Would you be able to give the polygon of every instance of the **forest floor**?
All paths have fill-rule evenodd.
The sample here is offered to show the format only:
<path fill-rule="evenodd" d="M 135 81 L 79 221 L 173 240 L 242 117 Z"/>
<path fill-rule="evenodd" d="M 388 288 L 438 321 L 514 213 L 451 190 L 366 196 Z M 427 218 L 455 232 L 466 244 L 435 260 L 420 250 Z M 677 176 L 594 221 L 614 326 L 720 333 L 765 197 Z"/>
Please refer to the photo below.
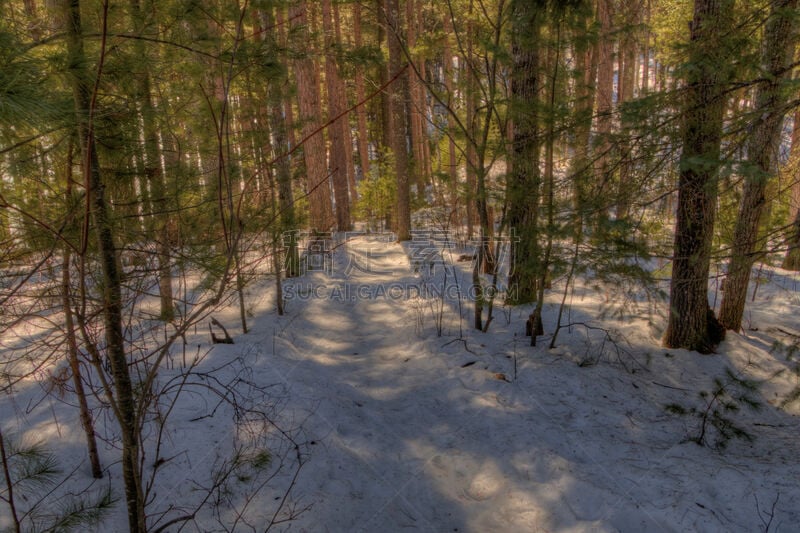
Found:
<path fill-rule="evenodd" d="M 412 268 L 413 244 L 402 245 L 361 236 L 336 250 L 328 270 L 309 272 L 285 283 L 287 315 L 276 316 L 271 281 L 250 285 L 251 332 L 236 332 L 236 306 L 215 316 L 229 328 L 237 344 L 210 346 L 201 330 L 188 343 L 208 352 L 196 369 L 254 383 L 271 398 L 270 417 L 292 439 L 269 450 L 284 468 L 261 487 L 244 474 L 210 499 L 208 507 L 184 531 L 262 530 L 273 516 L 294 519 L 274 525 L 275 531 L 334 532 L 419 530 L 436 532 L 575 531 L 795 531 L 800 520 L 800 418 L 797 406 L 781 407 L 781 402 L 799 384 L 794 364 L 774 343 L 795 341 L 800 298 L 797 275 L 765 269 L 755 301 L 748 306 L 746 335 L 730 334 L 716 354 L 705 356 L 659 346 L 665 303 L 619 301 L 614 292 L 579 279 L 568 295 L 563 328 L 553 350 L 546 335 L 532 348 L 523 327 L 531 307 L 498 308 L 486 334 L 472 329 L 472 303 L 468 301 L 470 264 L 453 256 L 440 263 Z M 153 510 L 183 505 L 208 485 L 206 471 L 234 446 L 234 423 L 209 388 L 187 387 L 173 408 L 162 441 L 163 464 L 155 481 Z M 59 400 L 31 401 L 42 392 L 34 387 L 14 398 L 15 408 L 3 408 L 1 422 L 48 440 L 61 457 L 73 455 L 74 476 L 89 484 L 73 410 Z M 754 438 L 731 438 L 721 449 L 714 410 Z M 545 331 L 553 333 L 564 280 L 560 280 L 545 307 Z M 722 410 L 722 402 L 746 394 L 761 403 L 761 409 Z M 112 443 L 103 449 L 113 486 L 121 482 Z M 121 501 L 102 531 L 124 531 L 125 517 Z M 449 287 L 444 298 L 426 297 L 422 287 Z M 730 375 L 758 382 L 756 391 L 744 391 Z M 694 443 L 707 412 L 706 447 Z M 293 462 L 293 443 L 301 454 L 302 469 Z M 698 413 L 679 415 L 669 405 Z M 717 379 L 729 396 L 718 395 Z"/>

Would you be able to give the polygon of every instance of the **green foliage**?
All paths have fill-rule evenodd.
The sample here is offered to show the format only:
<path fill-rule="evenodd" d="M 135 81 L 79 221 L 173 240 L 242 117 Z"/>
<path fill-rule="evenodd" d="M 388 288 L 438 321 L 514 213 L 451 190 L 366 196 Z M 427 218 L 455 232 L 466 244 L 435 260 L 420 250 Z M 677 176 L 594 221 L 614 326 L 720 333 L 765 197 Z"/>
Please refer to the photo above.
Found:
<path fill-rule="evenodd" d="M 788 342 L 776 340 L 771 347 L 771 353 L 782 354 L 791 366 L 791 371 L 796 377 L 798 383 L 800 383 L 800 338 L 794 337 Z M 800 384 L 792 389 L 781 402 L 781 407 L 786 407 L 796 403 L 800 402 Z"/>
<path fill-rule="evenodd" d="M 98 491 L 88 491 L 78 494 L 56 495 L 56 489 L 65 482 L 62 471 L 54 454 L 45 448 L 42 443 L 25 444 L 15 439 L 7 439 L 0 433 L 0 438 L 5 446 L 5 453 L 2 458 L 3 471 L 8 473 L 12 483 L 13 501 L 7 484 L 5 475 L 1 476 L 3 484 L 0 490 L 0 501 L 11 509 L 11 503 L 15 508 L 15 517 L 24 531 L 59 532 L 80 532 L 96 529 L 117 502 L 109 487 Z"/>
<path fill-rule="evenodd" d="M 106 490 L 89 499 L 71 498 L 57 506 L 57 512 L 50 517 L 50 523 L 41 530 L 55 532 L 84 531 L 88 529 L 97 527 L 116 504 L 116 499 L 110 490 Z"/>
<path fill-rule="evenodd" d="M 13 440 L 6 440 L 7 466 L 10 473 L 14 490 L 20 488 L 24 490 L 38 490 L 49 486 L 55 483 L 58 477 L 63 472 L 58 468 L 56 457 L 46 450 L 41 442 L 31 444 L 26 446 Z"/>
<path fill-rule="evenodd" d="M 378 164 L 371 167 L 370 175 L 359 184 L 359 200 L 355 209 L 355 214 L 357 218 L 368 222 L 370 229 L 378 229 L 380 225 L 379 220 L 385 220 L 392 212 L 396 198 L 396 183 L 393 158 L 388 149 L 382 154 Z"/>
<path fill-rule="evenodd" d="M 653 304 L 662 301 L 667 295 L 657 286 L 656 277 L 650 264 L 649 236 L 637 230 L 629 220 L 604 219 L 597 223 L 579 254 L 577 270 L 589 279 L 597 291 L 606 293 L 608 302 L 601 312 L 601 316 L 607 314 L 619 318 L 635 314 L 642 298 Z"/>
<path fill-rule="evenodd" d="M 271 453 L 267 449 L 257 448 L 240 450 L 234 457 L 233 461 L 235 466 L 235 474 L 238 480 L 242 482 L 247 482 L 252 480 L 271 466 L 273 458 Z"/>
<path fill-rule="evenodd" d="M 741 439 L 751 441 L 754 437 L 737 423 L 734 416 L 744 407 L 754 410 L 760 409 L 761 404 L 754 396 L 758 389 L 757 383 L 738 376 L 727 367 L 724 378 L 714 378 L 713 387 L 710 391 L 700 391 L 699 396 L 699 405 L 686 405 L 671 403 L 665 406 L 666 411 L 675 415 L 688 417 L 696 420 L 697 427 L 686 439 L 691 442 L 700 445 L 723 449 L 731 439 Z"/>

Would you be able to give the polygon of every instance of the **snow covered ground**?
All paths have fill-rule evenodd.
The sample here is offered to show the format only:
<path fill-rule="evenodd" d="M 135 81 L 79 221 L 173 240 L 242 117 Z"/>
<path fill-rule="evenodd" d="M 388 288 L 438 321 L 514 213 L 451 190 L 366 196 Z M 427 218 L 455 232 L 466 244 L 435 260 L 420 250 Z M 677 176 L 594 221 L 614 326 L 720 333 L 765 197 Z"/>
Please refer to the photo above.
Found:
<path fill-rule="evenodd" d="M 610 296 L 579 281 L 567 300 L 570 307 L 561 322 L 583 323 L 561 330 L 556 348 L 548 350 L 548 335 L 532 348 L 523 333 L 529 307 L 497 308 L 487 334 L 472 330 L 472 304 L 467 300 L 469 264 L 448 256 L 448 287 L 457 271 L 460 288 L 450 288 L 445 299 L 421 297 L 424 280 L 441 289 L 446 265 L 436 264 L 433 273 L 412 267 L 410 247 L 362 236 L 336 250 L 330 270 L 310 272 L 286 283 L 287 315 L 277 317 L 269 280 L 250 286 L 251 332 L 236 332 L 236 308 L 217 316 L 232 333 L 237 344 L 210 346 L 203 330 L 189 339 L 190 355 L 211 350 L 196 370 L 201 374 L 215 368 L 230 383 L 248 383 L 260 399 L 241 399 L 269 408 L 268 416 L 283 432 L 251 433 L 285 469 L 270 472 L 266 486 L 239 471 L 225 490 L 215 491 L 194 521 L 183 523 L 183 531 L 263 530 L 271 518 L 294 517 L 273 527 L 277 531 L 337 532 L 372 531 L 623 531 L 797 531 L 800 520 L 800 421 L 797 406 L 780 407 L 782 401 L 798 383 L 793 364 L 772 343 L 794 341 L 800 300 L 797 275 L 769 270 L 748 310 L 746 336 L 731 334 L 714 356 L 660 348 L 661 316 L 648 316 L 647 307 L 621 317 L 597 319 Z M 165 511 L 163 523 L 209 486 L 211 465 L 221 465 L 244 433 L 232 430 L 254 420 L 234 418 L 209 387 L 187 386 L 172 410 L 162 441 L 163 463 L 145 468 L 156 472 L 151 509 Z M 3 431 L 46 440 L 72 473 L 72 488 L 91 485 L 74 408 L 53 395 L 43 398 L 42 387 L 31 385 L 6 398 L 0 414 Z M 731 439 L 723 450 L 712 447 L 718 435 L 710 428 L 706 447 L 687 440 L 699 434 L 700 416 L 674 414 L 665 407 L 672 404 L 705 412 L 719 379 L 734 396 L 738 392 L 725 370 L 761 383 L 754 395 L 763 407 L 728 415 L 755 440 Z M 112 425 L 101 450 L 110 475 L 94 487 L 110 482 L 118 495 L 122 493 Z M 545 330 L 552 334 L 563 287 L 556 283 L 546 305 Z M 121 501 L 100 530 L 124 531 L 127 525 Z M 179 374 L 178 366 L 163 369 L 163 385 Z"/>

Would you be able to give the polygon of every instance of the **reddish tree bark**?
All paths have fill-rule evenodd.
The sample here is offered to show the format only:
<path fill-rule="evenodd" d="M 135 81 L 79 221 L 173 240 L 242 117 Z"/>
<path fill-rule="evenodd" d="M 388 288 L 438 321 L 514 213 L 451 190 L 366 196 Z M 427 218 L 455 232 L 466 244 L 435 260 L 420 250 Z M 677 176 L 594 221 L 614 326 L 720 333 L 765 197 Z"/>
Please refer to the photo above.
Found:
<path fill-rule="evenodd" d="M 322 107 L 317 64 L 310 55 L 305 55 L 293 61 L 298 92 L 299 117 L 304 143 L 303 147 L 310 216 L 310 227 L 316 231 L 328 231 L 334 224 L 334 220 L 331 199 L 331 187 L 327 171 L 326 150 L 324 132 L 321 128 Z M 300 49 L 307 49 L 312 41 L 312 35 L 309 29 L 310 21 L 308 15 L 307 2 L 303 0 L 290 8 L 290 17 L 293 30 L 300 40 Z"/>

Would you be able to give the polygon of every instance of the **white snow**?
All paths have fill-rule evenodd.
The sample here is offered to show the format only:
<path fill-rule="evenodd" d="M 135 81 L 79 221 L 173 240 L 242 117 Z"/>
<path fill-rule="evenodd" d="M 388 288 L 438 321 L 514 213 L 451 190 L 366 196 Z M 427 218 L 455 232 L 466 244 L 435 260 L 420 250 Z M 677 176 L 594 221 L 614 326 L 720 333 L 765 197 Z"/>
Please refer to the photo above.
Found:
<path fill-rule="evenodd" d="M 579 279 L 563 321 L 582 322 L 603 330 L 574 326 L 561 330 L 556 349 L 548 349 L 549 335 L 532 348 L 523 331 L 529 307 L 497 308 L 487 334 L 472 329 L 472 302 L 444 299 L 442 336 L 437 335 L 438 298 L 422 299 L 415 290 L 427 274 L 412 270 L 408 247 L 362 236 L 336 250 L 332 272 L 312 272 L 287 282 L 287 315 L 279 318 L 274 311 L 271 279 L 250 285 L 251 332 L 245 335 L 237 328 L 237 307 L 215 314 L 233 335 L 237 344 L 210 346 L 204 326 L 189 340 L 188 359 L 208 353 L 196 369 L 198 373 L 218 368 L 222 381 L 255 384 L 266 389 L 244 387 L 241 400 L 268 409 L 269 417 L 297 443 L 304 463 L 278 518 L 295 508 L 297 517 L 273 526 L 275 531 L 473 531 L 631 532 L 654 531 L 796 531 L 800 522 L 800 423 L 797 406 L 781 407 L 781 401 L 798 383 L 793 362 L 771 349 L 774 341 L 800 329 L 795 318 L 800 306 L 796 274 L 772 270 L 748 310 L 746 335 L 730 334 L 714 356 L 661 348 L 658 336 L 664 317 L 641 314 L 597 319 L 607 297 Z M 220 398 L 199 384 L 181 391 L 165 427 L 160 454 L 167 460 L 156 471 L 152 521 L 171 505 L 189 510 L 210 481 L 211 465 L 221 465 L 237 444 L 258 442 L 275 458 L 266 485 L 240 472 L 225 491 L 219 491 L 183 531 L 264 530 L 292 481 L 296 465 L 295 445 L 273 428 L 266 434 L 255 420 L 234 420 L 226 405 L 213 412 Z M 72 492 L 91 484 L 75 409 L 69 396 L 44 395 L 42 385 L 31 382 L 15 387 L 0 407 L 2 431 L 46 441 L 72 475 Z M 666 412 L 669 403 L 702 409 L 701 391 L 712 391 L 714 378 L 724 378 L 727 367 L 761 383 L 756 395 L 764 406 L 758 411 L 743 410 L 730 416 L 756 440 L 732 439 L 723 451 L 685 440 L 698 430 L 698 419 Z M 109 415 L 96 410 L 107 480 L 120 497 L 122 493 L 115 427 Z M 545 331 L 552 333 L 564 281 L 555 283 L 545 309 Z M 160 374 L 160 385 L 174 398 L 182 354 L 175 354 L 175 363 Z M 125 507 L 121 500 L 100 531 L 126 531 Z M 470 264 L 454 261 L 447 267 L 458 271 L 462 295 L 467 296 Z M 0 502 L 0 529 L 9 526 L 4 503 Z M 442 265 L 435 265 L 431 283 L 442 283 Z"/>

